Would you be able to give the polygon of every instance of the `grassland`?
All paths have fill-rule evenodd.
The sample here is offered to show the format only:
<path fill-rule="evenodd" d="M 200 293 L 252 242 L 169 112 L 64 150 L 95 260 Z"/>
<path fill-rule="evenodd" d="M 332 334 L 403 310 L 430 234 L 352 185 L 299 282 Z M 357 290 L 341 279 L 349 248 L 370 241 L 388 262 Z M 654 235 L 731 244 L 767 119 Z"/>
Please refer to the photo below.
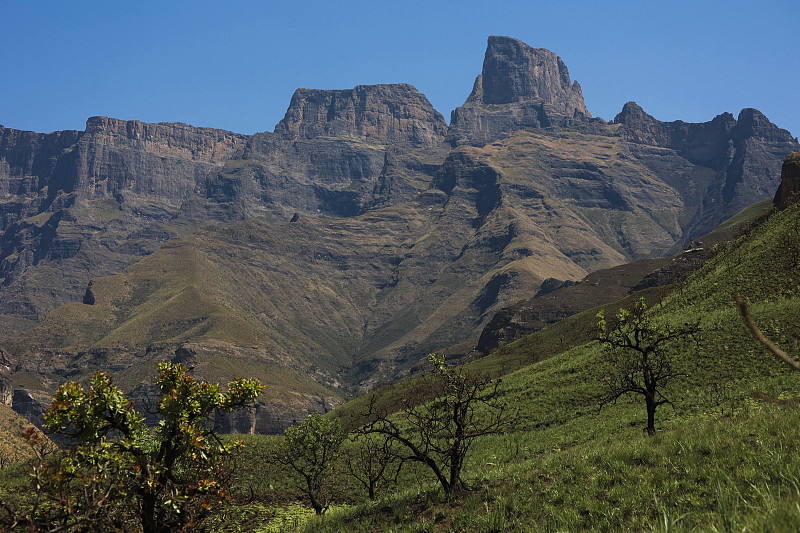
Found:
<path fill-rule="evenodd" d="M 288 502 L 299 494 L 286 477 L 264 476 L 249 503 L 242 498 L 240 506 L 262 508 L 261 521 L 249 522 L 252 529 L 287 526 L 314 531 L 796 531 L 800 519 L 800 412 L 796 399 L 800 394 L 800 378 L 768 354 L 746 330 L 730 295 L 736 291 L 746 296 L 759 327 L 791 353 L 800 354 L 800 208 L 795 206 L 783 212 L 755 218 L 732 242 L 718 245 L 717 254 L 681 285 L 648 291 L 605 306 L 609 310 L 630 305 L 634 299 L 644 295 L 659 322 L 680 323 L 700 318 L 705 330 L 702 345 L 689 353 L 676 354 L 678 363 L 688 376 L 666 391 L 675 405 L 663 407 L 657 414 L 657 436 L 649 437 L 644 433 L 645 407 L 633 398 L 599 409 L 597 400 L 603 389 L 603 354 L 591 338 L 598 308 L 581 313 L 504 347 L 466 367 L 473 372 L 501 375 L 505 401 L 519 410 L 518 430 L 510 434 L 484 438 L 470 455 L 467 469 L 471 490 L 452 500 L 445 499 L 424 470 L 405 470 L 396 486 L 385 490 L 379 500 L 366 503 L 356 487 L 343 478 L 338 505 L 322 517 L 287 515 Z M 413 382 L 402 382 L 375 392 L 384 403 L 397 403 L 413 389 Z M 331 413 L 355 423 L 369 398 L 363 396 Z M 274 446 L 278 438 L 267 443 L 260 439 L 251 449 Z"/>
<path fill-rule="evenodd" d="M 736 236 L 717 245 L 715 255 L 688 279 L 678 285 L 649 289 L 567 318 L 466 365 L 467 371 L 501 377 L 503 400 L 519 414 L 516 429 L 510 434 L 487 437 L 476 443 L 465 468 L 470 489 L 449 500 L 443 496 L 432 477 L 422 468 L 404 468 L 396 482 L 382 488 L 378 499 L 370 502 L 357 483 L 343 475 L 336 477 L 335 505 L 320 518 L 303 506 L 302 491 L 290 473 L 267 460 L 282 438 L 250 436 L 234 471 L 234 499 L 213 526 L 220 531 L 672 531 L 753 531 L 794 532 L 800 522 L 800 408 L 800 377 L 769 355 L 745 328 L 731 297 L 737 291 L 746 297 L 759 328 L 795 356 L 800 349 L 800 205 L 781 212 L 760 215 L 744 214 Z M 631 397 L 600 409 L 598 402 L 607 372 L 600 347 L 593 340 L 597 312 L 603 307 L 608 315 L 644 296 L 657 322 L 682 323 L 700 319 L 704 330 L 702 344 L 688 352 L 675 354 L 677 364 L 687 375 L 664 392 L 674 403 L 658 409 L 656 437 L 646 436 L 644 405 Z M 401 407 L 403 398 L 414 393 L 414 380 L 407 380 L 378 389 L 331 412 L 351 428 L 358 424 L 373 394 L 383 405 Z M 16 485 L 10 480 L 0 487 L 0 493 Z"/>

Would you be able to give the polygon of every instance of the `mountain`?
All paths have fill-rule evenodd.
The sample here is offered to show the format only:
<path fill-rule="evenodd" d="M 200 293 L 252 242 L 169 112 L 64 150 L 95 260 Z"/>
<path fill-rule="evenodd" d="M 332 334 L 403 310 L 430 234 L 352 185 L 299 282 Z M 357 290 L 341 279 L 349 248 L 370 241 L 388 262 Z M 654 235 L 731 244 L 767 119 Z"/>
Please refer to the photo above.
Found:
<path fill-rule="evenodd" d="M 0 222 L 4 231 L 0 243 L 0 314 L 16 319 L 38 321 L 59 304 L 80 299 L 91 277 L 113 274 L 156 250 L 161 244 L 209 220 L 229 222 L 262 215 L 287 220 L 295 213 L 346 217 L 362 211 L 362 205 L 404 200 L 428 186 L 432 165 L 418 159 L 429 154 L 423 148 L 408 161 L 403 154 L 396 158 L 375 135 L 383 135 L 383 142 L 426 146 L 441 143 L 447 125 L 424 97 L 409 85 L 356 88 L 347 100 L 339 91 L 328 91 L 341 108 L 328 110 L 329 125 L 343 137 L 289 140 L 293 116 L 309 112 L 308 98 L 295 97 L 278 130 L 285 126 L 287 133 L 244 136 L 224 131 L 177 124 L 149 124 L 98 117 L 89 118 L 85 131 L 42 134 L 0 128 Z M 367 111 L 352 114 L 353 106 Z M 305 121 L 316 124 L 308 115 Z"/>
<path fill-rule="evenodd" d="M 351 395 L 408 372 L 425 353 L 478 337 L 497 311 L 562 281 L 578 281 L 597 270 L 664 254 L 707 232 L 744 205 L 773 196 L 784 155 L 800 148 L 796 140 L 754 110 L 722 115 L 705 124 L 661 123 L 630 102 L 611 123 L 590 115 L 564 64 L 556 55 L 507 37 L 490 37 L 483 69 L 465 105 L 454 111 L 449 128 L 423 95 L 408 84 L 361 86 L 348 90 L 298 89 L 276 130 L 249 136 L 180 124 L 150 124 L 99 117 L 88 119 L 86 131 L 41 134 L 0 128 L 0 221 L 0 318 L 8 333 L 2 346 L 13 370 L 12 383 L 44 396 L 65 379 L 79 379 L 96 370 L 107 370 L 146 404 L 153 396 L 147 385 L 155 361 L 170 358 L 188 362 L 206 380 L 225 381 L 240 371 L 263 379 L 268 390 L 256 411 L 227 422 L 237 431 L 275 432 L 311 411 L 328 411 Z"/>
<path fill-rule="evenodd" d="M 481 74 L 477 77 L 472 91 L 464 105 L 453 111 L 448 136 L 449 143 L 455 144 L 472 144 L 481 145 L 500 138 L 521 128 L 538 128 L 567 127 L 587 122 L 591 115 L 585 105 L 581 88 L 577 81 L 572 82 L 567 68 L 562 59 L 549 50 L 533 48 L 517 39 L 490 35 Z"/>

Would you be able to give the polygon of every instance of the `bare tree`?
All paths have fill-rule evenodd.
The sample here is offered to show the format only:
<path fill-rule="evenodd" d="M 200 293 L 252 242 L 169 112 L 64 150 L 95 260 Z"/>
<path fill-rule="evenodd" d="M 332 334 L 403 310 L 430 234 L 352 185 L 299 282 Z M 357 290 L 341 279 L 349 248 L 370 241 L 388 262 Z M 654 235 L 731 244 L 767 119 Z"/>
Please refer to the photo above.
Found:
<path fill-rule="evenodd" d="M 615 403 L 620 397 L 631 394 L 645 397 L 647 416 L 646 430 L 650 436 L 655 435 L 655 414 L 658 407 L 666 403 L 672 403 L 664 394 L 663 389 L 673 381 L 686 375 L 675 367 L 674 361 L 676 353 L 689 340 L 697 343 L 700 330 L 699 322 L 678 327 L 655 324 L 647 313 L 647 305 L 642 297 L 631 310 L 620 309 L 616 317 L 616 323 L 609 328 L 602 311 L 598 315 L 599 340 L 603 348 L 605 360 L 608 366 L 608 374 L 605 379 L 607 391 L 600 399 L 601 407 L 609 403 Z"/>
<path fill-rule="evenodd" d="M 396 451 L 392 440 L 380 438 L 374 435 L 365 435 L 356 433 L 351 438 L 351 445 L 345 449 L 344 460 L 347 466 L 349 475 L 358 481 L 366 490 L 370 500 L 374 500 L 380 487 L 389 480 L 390 468 L 395 462 Z"/>
<path fill-rule="evenodd" d="M 511 429 L 516 421 L 516 417 L 508 413 L 500 395 L 500 381 L 473 375 L 462 370 L 447 367 L 442 356 L 431 354 L 432 372 L 423 378 L 422 387 L 415 389 L 416 400 L 409 397 L 403 399 L 407 407 L 399 413 L 392 414 L 378 407 L 375 397 L 371 401 L 367 416 L 371 421 L 358 431 L 363 435 L 379 435 L 394 444 L 391 454 L 402 464 L 409 461 L 421 463 L 430 469 L 448 496 L 467 488 L 462 476 L 466 457 L 475 440 L 484 436 L 503 433 Z"/>

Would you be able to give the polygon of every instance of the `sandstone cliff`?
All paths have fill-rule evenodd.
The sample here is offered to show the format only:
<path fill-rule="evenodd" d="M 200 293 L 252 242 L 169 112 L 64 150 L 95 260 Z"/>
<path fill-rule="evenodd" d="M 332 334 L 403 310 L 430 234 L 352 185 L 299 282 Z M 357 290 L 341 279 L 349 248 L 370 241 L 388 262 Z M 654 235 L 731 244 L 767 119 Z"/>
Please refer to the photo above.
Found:
<path fill-rule="evenodd" d="M 800 151 L 789 154 L 782 164 L 781 175 L 781 183 L 775 195 L 773 203 L 779 209 L 785 209 L 789 203 L 797 201 L 800 190 Z"/>
<path fill-rule="evenodd" d="M 407 143 L 420 147 L 437 145 L 443 141 L 447 126 L 441 114 L 434 109 L 425 97 L 412 86 L 406 84 L 360 86 L 347 90 L 330 90 L 298 89 L 294 94 L 285 116 L 275 128 L 275 133 L 289 139 L 311 139 L 322 137 L 353 138 L 381 144 Z"/>
<path fill-rule="evenodd" d="M 584 122 L 592 116 L 585 105 L 580 85 L 572 82 L 567 68 L 562 59 L 549 50 L 534 48 L 516 39 L 499 36 L 490 36 L 488 42 L 482 72 L 476 79 L 472 92 L 463 105 L 452 112 L 448 141 L 454 145 L 469 144 L 479 146 L 524 127 L 543 128 L 566 127 Z"/>

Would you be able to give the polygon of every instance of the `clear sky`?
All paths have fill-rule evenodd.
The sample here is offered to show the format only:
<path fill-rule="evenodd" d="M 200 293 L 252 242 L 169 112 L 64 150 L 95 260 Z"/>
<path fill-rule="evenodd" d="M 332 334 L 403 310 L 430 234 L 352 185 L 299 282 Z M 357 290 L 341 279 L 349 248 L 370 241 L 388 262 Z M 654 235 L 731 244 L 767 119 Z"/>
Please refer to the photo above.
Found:
<path fill-rule="evenodd" d="M 609 0 L 381 1 L 293 1 L 196 0 L 186 1 L 0 0 L 0 123 L 7 127 L 44 132 L 67 129 L 83 130 L 88 116 L 100 115 L 151 122 L 180 122 L 247 133 L 270 131 L 283 116 L 295 88 L 338 89 L 373 83 L 412 83 L 449 120 L 451 111 L 464 102 L 480 72 L 488 35 L 507 35 L 559 54 L 581 86 L 590 113 L 610 120 L 632 99 L 659 120 L 707 121 L 720 113 L 754 106 L 795 136 L 800 135 L 800 0 L 669 0 Z"/>

